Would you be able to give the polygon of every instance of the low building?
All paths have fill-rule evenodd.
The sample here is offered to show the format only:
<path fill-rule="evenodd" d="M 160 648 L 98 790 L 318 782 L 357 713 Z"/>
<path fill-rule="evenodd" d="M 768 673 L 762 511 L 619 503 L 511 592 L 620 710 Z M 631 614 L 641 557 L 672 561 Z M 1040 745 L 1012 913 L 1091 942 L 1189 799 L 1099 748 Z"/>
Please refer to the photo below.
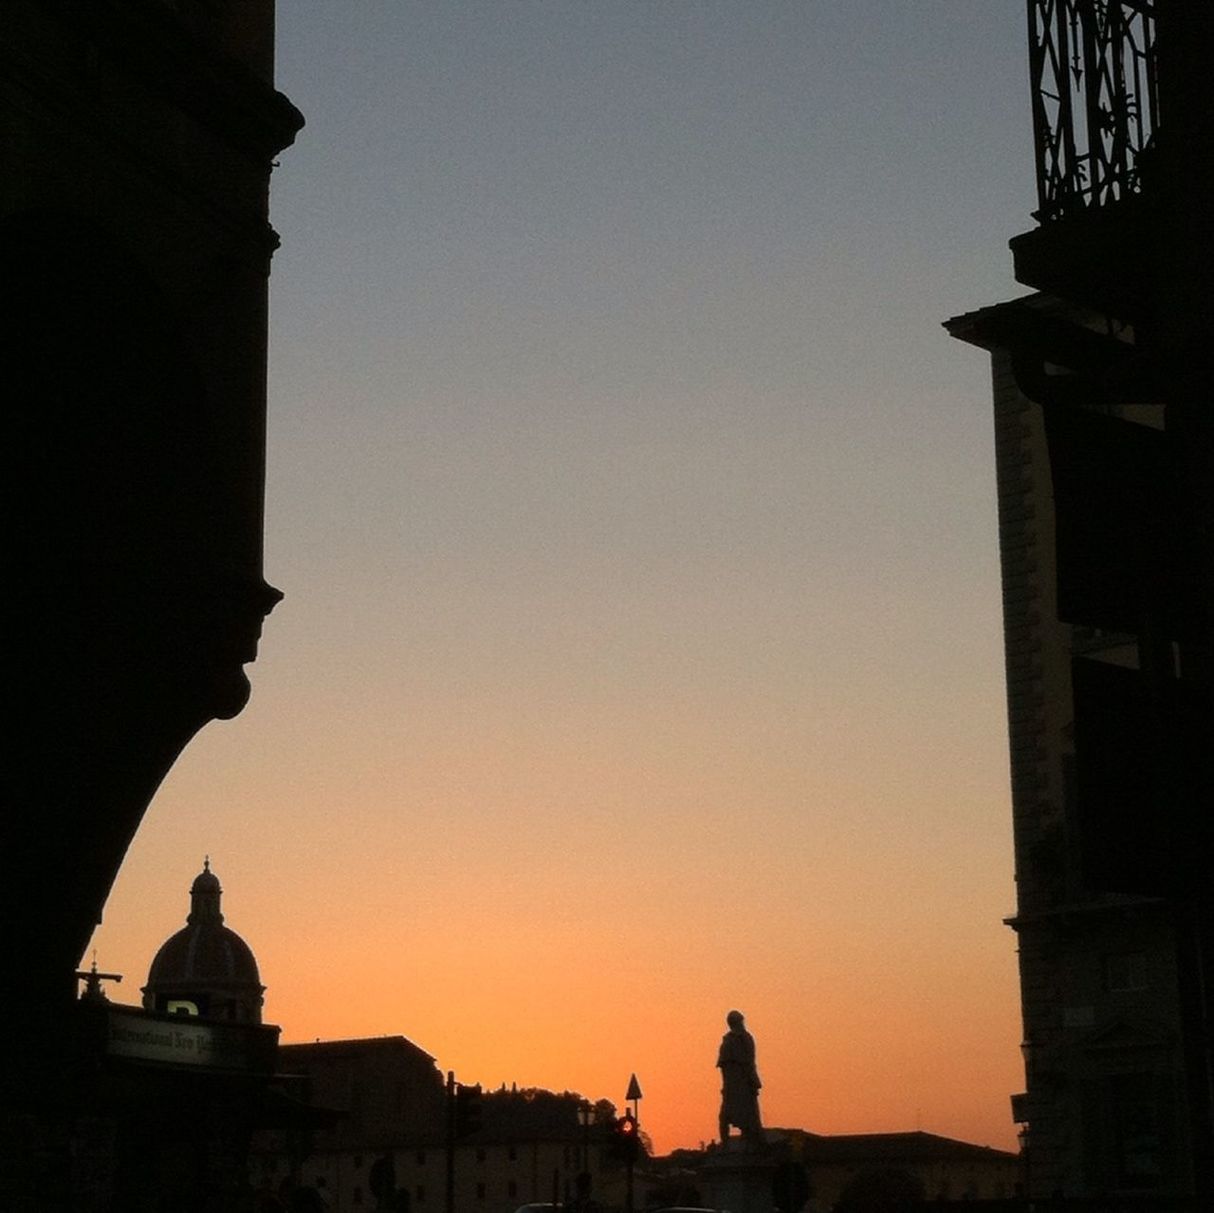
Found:
<path fill-rule="evenodd" d="M 911 1186 L 928 1200 L 959 1201 L 1005 1199 L 1016 1195 L 1022 1187 L 1022 1162 L 1017 1154 L 920 1131 L 839 1135 L 799 1134 L 801 1159 L 808 1171 L 814 1199 L 821 1210 L 833 1210 L 850 1190 L 879 1176 L 910 1176 Z"/>
<path fill-rule="evenodd" d="M 381 1207 L 420 1213 L 445 1209 L 448 1168 L 447 1138 L 449 1109 L 443 1078 L 432 1057 L 403 1036 L 284 1045 L 279 1049 L 280 1079 L 308 1109 L 337 1113 L 330 1127 L 302 1132 L 290 1128 L 263 1132 L 254 1142 L 250 1170 L 254 1190 L 278 1196 L 300 1187 L 320 1195 L 331 1213 Z M 603 1104 L 595 1121 L 595 1108 L 576 1094 L 502 1088 L 481 1097 L 478 1126 L 454 1143 L 451 1174 L 456 1213 L 509 1213 L 526 1203 L 568 1203 L 578 1196 L 580 1174 L 589 1174 L 590 1193 L 601 1206 L 620 1206 L 624 1202 L 625 1168 L 611 1154 Z"/>
<path fill-rule="evenodd" d="M 429 1206 L 441 1207 L 445 1174 L 443 1080 L 432 1056 L 400 1035 L 366 1039 L 338 1040 L 280 1046 L 279 1081 L 302 1105 L 336 1112 L 329 1127 L 301 1132 L 286 1127 L 261 1133 L 255 1140 L 250 1168 L 254 1189 L 277 1193 L 296 1186 L 321 1190 L 330 1209 L 375 1208 L 378 1190 L 409 1191 L 411 1206 L 423 1212 Z"/>
<path fill-rule="evenodd" d="M 824 1135 L 797 1129 L 765 1129 L 773 1180 L 781 1170 L 805 1170 L 791 1187 L 808 1187 L 807 1213 L 829 1213 L 837 1209 L 878 1207 L 879 1199 L 939 1202 L 1009 1200 L 1022 1192 L 1022 1161 L 1018 1154 L 923 1132 Z M 721 1156 L 717 1146 L 697 1151 L 680 1150 L 651 1162 L 640 1185 L 639 1207 L 702 1206 L 714 1201 L 713 1161 Z"/>
<path fill-rule="evenodd" d="M 577 1199 L 580 1175 L 585 1175 L 590 1197 L 603 1207 L 619 1207 L 625 1203 L 626 1166 L 612 1155 L 610 1125 L 614 1110 L 606 1104 L 591 1105 L 577 1094 L 530 1089 L 502 1089 L 484 1095 L 482 1127 L 457 1147 L 456 1208 L 471 1213 L 509 1213 L 523 1203 L 569 1204 Z"/>

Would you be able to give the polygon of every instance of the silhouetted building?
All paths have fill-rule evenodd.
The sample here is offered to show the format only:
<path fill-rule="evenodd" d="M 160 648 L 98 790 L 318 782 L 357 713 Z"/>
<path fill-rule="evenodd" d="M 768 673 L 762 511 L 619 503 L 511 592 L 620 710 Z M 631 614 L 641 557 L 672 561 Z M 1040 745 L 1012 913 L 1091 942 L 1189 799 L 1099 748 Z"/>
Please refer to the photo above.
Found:
<path fill-rule="evenodd" d="M 72 976 L 148 800 L 182 748 L 205 722 L 238 714 L 249 694 L 243 666 L 254 659 L 263 618 L 280 596 L 262 577 L 267 277 L 277 238 L 267 221 L 268 180 L 274 155 L 292 139 L 303 119 L 272 86 L 273 0 L 95 0 L 86 12 L 67 0 L 10 0 L 0 41 L 0 99 L 5 129 L 0 177 L 0 291 L 6 390 L 6 479 L 16 511 L 6 530 L 16 642 L 6 671 L 16 704 L 7 799 L 23 808 L 5 816 L 1 908 L 40 926 L 10 959 L 31 988 L 72 998 Z"/>
<path fill-rule="evenodd" d="M 257 1134 L 251 1155 L 250 1172 L 255 1189 L 278 1193 L 301 1187 L 322 1190 L 328 1209 L 376 1207 L 376 1188 L 398 1189 L 406 1182 L 434 1194 L 432 1202 L 441 1202 L 445 1111 L 443 1080 L 431 1056 L 401 1035 L 375 1038 L 321 1041 L 280 1046 L 279 1073 L 291 1083 L 293 1097 L 305 1105 L 335 1113 L 329 1125 L 302 1132 L 292 1125 Z"/>
<path fill-rule="evenodd" d="M 33 1187 L 31 1199 L 4 1208 L 55 1208 L 122 1213 L 157 1213 L 164 1208 L 223 1210 L 245 1209 L 251 1196 L 247 1173 L 248 1147 L 254 1130 L 270 1124 L 307 1124 L 313 1113 L 273 1088 L 278 1027 L 259 1024 L 261 988 L 251 954 L 237 936 L 242 959 L 252 966 L 253 983 L 233 984 L 227 959 L 199 930 L 217 927 L 219 883 L 206 869 L 195 882 L 195 922 L 172 938 L 202 945 L 186 963 L 191 1000 L 146 998 L 144 1009 L 110 1002 L 101 984 L 119 977 L 92 969 L 80 974 L 86 986 L 72 1018 L 72 1033 L 61 1043 L 68 1085 L 51 1093 L 65 1110 L 64 1171 L 53 1188 Z M 242 1009 L 233 1004 L 237 988 L 246 1001 Z M 167 945 L 160 954 L 183 956 Z"/>
<path fill-rule="evenodd" d="M 152 963 L 143 993 L 143 1008 L 173 1014 L 184 1014 L 237 1022 L 260 1023 L 264 991 L 254 954 L 242 938 L 225 924 L 220 905 L 222 889 L 207 860 L 190 888 L 191 906 L 186 926 L 169 938 L 158 951 Z"/>
<path fill-rule="evenodd" d="M 852 1197 L 868 1196 L 867 1202 L 857 1199 L 856 1209 L 898 1208 L 897 1199 L 942 1201 L 1009 1200 L 1022 1191 L 1022 1160 L 1014 1153 L 919 1131 L 914 1132 L 829 1135 L 802 1130 L 774 1128 L 763 1131 L 773 1160 L 785 1167 L 791 1164 L 803 1167 L 809 1190 L 808 1208 L 815 1213 L 830 1213 Z M 663 1204 L 703 1207 L 714 1200 L 711 1164 L 714 1152 L 679 1150 L 664 1158 L 653 1159 L 640 1185 L 647 1207 Z"/>
<path fill-rule="evenodd" d="M 1214 59 L 1214 5 L 1175 0 L 1027 0 L 1040 225 L 1011 241 L 1017 279 L 1040 293 L 954 318 L 949 332 L 992 353 L 1016 873 L 1026 1088 L 1012 1103 L 1022 1129 L 1031 1196 L 1124 1197 L 1140 1208 L 1193 1196 L 1202 1209 L 1214 1202 L 1214 1139 L 1209 990 L 1214 987 L 1212 887 L 1214 774 L 1214 237 L 1203 170 L 1212 157 L 1209 68 Z"/>
<path fill-rule="evenodd" d="M 1027 1091 L 1015 1099 L 1015 1118 L 1024 1125 L 1034 1191 L 1078 1194 L 1100 1190 L 1187 1190 L 1189 1163 L 1185 1132 L 1185 1070 L 1172 912 L 1163 898 L 1108 892 L 1092 881 L 1088 861 L 1101 824 L 1085 820 L 1077 793 L 1073 661 L 1098 661 L 1119 670 L 1136 668 L 1137 654 L 1133 635 L 1065 623 L 1058 619 L 1055 545 L 1057 522 L 1044 413 L 1016 386 L 1009 349 L 996 336 L 1012 317 L 1065 318 L 1099 334 L 1102 319 L 1038 294 L 950 320 L 951 335 L 991 350 L 1017 898 L 1017 913 L 1008 921 L 1018 935 Z M 1100 415 L 1157 426 L 1158 408 L 1128 405 L 1106 407 Z M 1134 806 L 1144 824 L 1150 823 L 1151 804 Z M 1121 861 L 1138 864 L 1144 856 L 1130 850 Z"/>
<path fill-rule="evenodd" d="M 268 182 L 274 158 L 303 124 L 298 111 L 272 87 L 274 0 L 7 0 L 0 42 L 0 355 L 5 369 L 6 601 L 12 617 L 4 672 L 12 708 L 0 842 L 0 920 L 31 924 L 10 937 L 6 959 L 24 994 L 5 1010 L 16 1052 L 0 1079 L 0 1207 L 43 1211 L 65 1206 L 76 1072 L 67 1042 L 77 1017 L 72 978 L 128 845 L 156 788 L 189 739 L 208 721 L 238 714 L 250 693 L 243 666 L 255 658 L 262 620 L 281 595 L 264 582 L 262 566 L 267 279 L 277 238 L 268 221 Z"/>
<path fill-rule="evenodd" d="M 907 1177 L 906 1190 L 920 1192 L 925 1199 L 947 1201 L 999 1200 L 1013 1197 L 1021 1189 L 1022 1165 L 1016 1154 L 916 1130 L 912 1132 L 832 1135 L 804 1133 L 798 1143 L 800 1158 L 809 1173 L 815 1202 L 823 1211 L 835 1208 L 849 1193 L 879 1183 L 882 1177 Z"/>
<path fill-rule="evenodd" d="M 348 1213 L 369 1207 L 405 1208 L 417 1213 L 445 1208 L 449 1109 L 442 1077 L 432 1057 L 402 1036 L 361 1040 L 339 1040 L 281 1046 L 279 1051 L 281 1075 L 303 1077 L 296 1097 L 312 1107 L 330 1109 L 338 1115 L 330 1127 L 305 1133 L 292 1128 L 260 1132 L 253 1143 L 250 1172 L 254 1189 L 274 1193 L 310 1188 L 321 1193 L 331 1213 Z M 619 1207 L 624 1201 L 625 1165 L 612 1156 L 610 1131 L 593 1107 L 576 1095 L 505 1088 L 483 1094 L 477 1129 L 453 1141 L 452 1170 L 454 1207 L 458 1213 L 508 1213 L 529 1202 L 567 1203 L 577 1198 L 579 1174 L 588 1174 L 590 1194 L 604 1207 Z"/>
<path fill-rule="evenodd" d="M 320 1151 L 337 1152 L 355 1146 L 366 1151 L 395 1144 L 432 1146 L 444 1141 L 444 1085 L 434 1058 L 405 1037 L 396 1035 L 375 1038 L 322 1041 L 282 1045 L 279 1052 L 281 1072 L 306 1076 L 313 1102 L 342 1111 L 344 1117 L 329 1130 L 316 1136 L 313 1145 Z"/>
<path fill-rule="evenodd" d="M 625 1201 L 626 1165 L 613 1148 L 609 1104 L 590 1104 L 575 1094 L 532 1089 L 508 1089 L 504 1087 L 484 1094 L 482 1128 L 460 1144 L 457 1165 L 458 1207 L 466 1213 L 509 1213 L 523 1203 L 571 1203 L 577 1196 L 579 1174 L 586 1174 L 589 1196 L 602 1207 L 621 1207 Z"/>

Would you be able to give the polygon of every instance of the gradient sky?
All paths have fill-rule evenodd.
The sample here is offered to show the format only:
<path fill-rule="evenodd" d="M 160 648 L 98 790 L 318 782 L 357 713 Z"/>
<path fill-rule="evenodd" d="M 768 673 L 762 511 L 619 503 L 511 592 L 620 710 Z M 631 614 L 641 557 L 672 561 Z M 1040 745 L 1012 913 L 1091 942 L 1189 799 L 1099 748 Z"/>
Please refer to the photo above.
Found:
<path fill-rule="evenodd" d="M 940 329 L 943 318 L 1017 293 L 1005 241 L 1030 226 L 1034 196 L 1023 6 L 1011 0 L 425 0 L 293 0 L 279 6 L 279 83 L 309 122 L 273 177 L 272 218 L 283 239 L 272 278 L 266 569 L 287 597 L 267 622 L 248 709 L 201 732 L 169 775 L 130 851 L 94 942 L 101 966 L 127 974 L 115 997 L 134 1002 L 157 945 L 184 922 L 189 884 L 207 853 L 224 885 L 227 919 L 254 947 L 283 1040 L 404 1033 L 464 1080 L 568 1088 L 620 1103 L 631 1071 L 645 1089 L 640 1119 L 661 1151 L 716 1135 L 716 1048 L 729 1007 L 744 1009 L 758 1042 L 765 1121 L 828 1133 L 924 1129 L 1011 1148 L 1008 1094 L 1021 1088 L 1012 882 L 988 365 Z"/>

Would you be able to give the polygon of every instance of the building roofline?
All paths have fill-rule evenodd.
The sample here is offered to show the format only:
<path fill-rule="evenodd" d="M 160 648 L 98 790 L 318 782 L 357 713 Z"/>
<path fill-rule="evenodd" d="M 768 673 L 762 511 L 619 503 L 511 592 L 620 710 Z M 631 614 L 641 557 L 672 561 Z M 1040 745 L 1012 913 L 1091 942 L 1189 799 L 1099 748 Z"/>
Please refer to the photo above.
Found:
<path fill-rule="evenodd" d="M 399 1034 L 374 1037 L 288 1042 L 280 1045 L 280 1053 L 319 1054 L 325 1053 L 336 1055 L 368 1052 L 403 1047 L 432 1061 L 436 1060 L 433 1056 L 404 1036 Z"/>

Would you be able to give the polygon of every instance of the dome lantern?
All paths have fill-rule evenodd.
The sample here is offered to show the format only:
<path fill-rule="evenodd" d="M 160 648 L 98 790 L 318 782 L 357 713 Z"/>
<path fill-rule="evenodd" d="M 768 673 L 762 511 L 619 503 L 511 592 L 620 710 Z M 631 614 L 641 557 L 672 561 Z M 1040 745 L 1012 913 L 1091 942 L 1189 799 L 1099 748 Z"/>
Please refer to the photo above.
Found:
<path fill-rule="evenodd" d="M 190 925 L 206 923 L 222 924 L 224 920 L 220 907 L 222 889 L 217 877 L 211 872 L 208 855 L 204 859 L 204 867 L 193 882 L 190 890 L 191 910 L 186 923 Z"/>

